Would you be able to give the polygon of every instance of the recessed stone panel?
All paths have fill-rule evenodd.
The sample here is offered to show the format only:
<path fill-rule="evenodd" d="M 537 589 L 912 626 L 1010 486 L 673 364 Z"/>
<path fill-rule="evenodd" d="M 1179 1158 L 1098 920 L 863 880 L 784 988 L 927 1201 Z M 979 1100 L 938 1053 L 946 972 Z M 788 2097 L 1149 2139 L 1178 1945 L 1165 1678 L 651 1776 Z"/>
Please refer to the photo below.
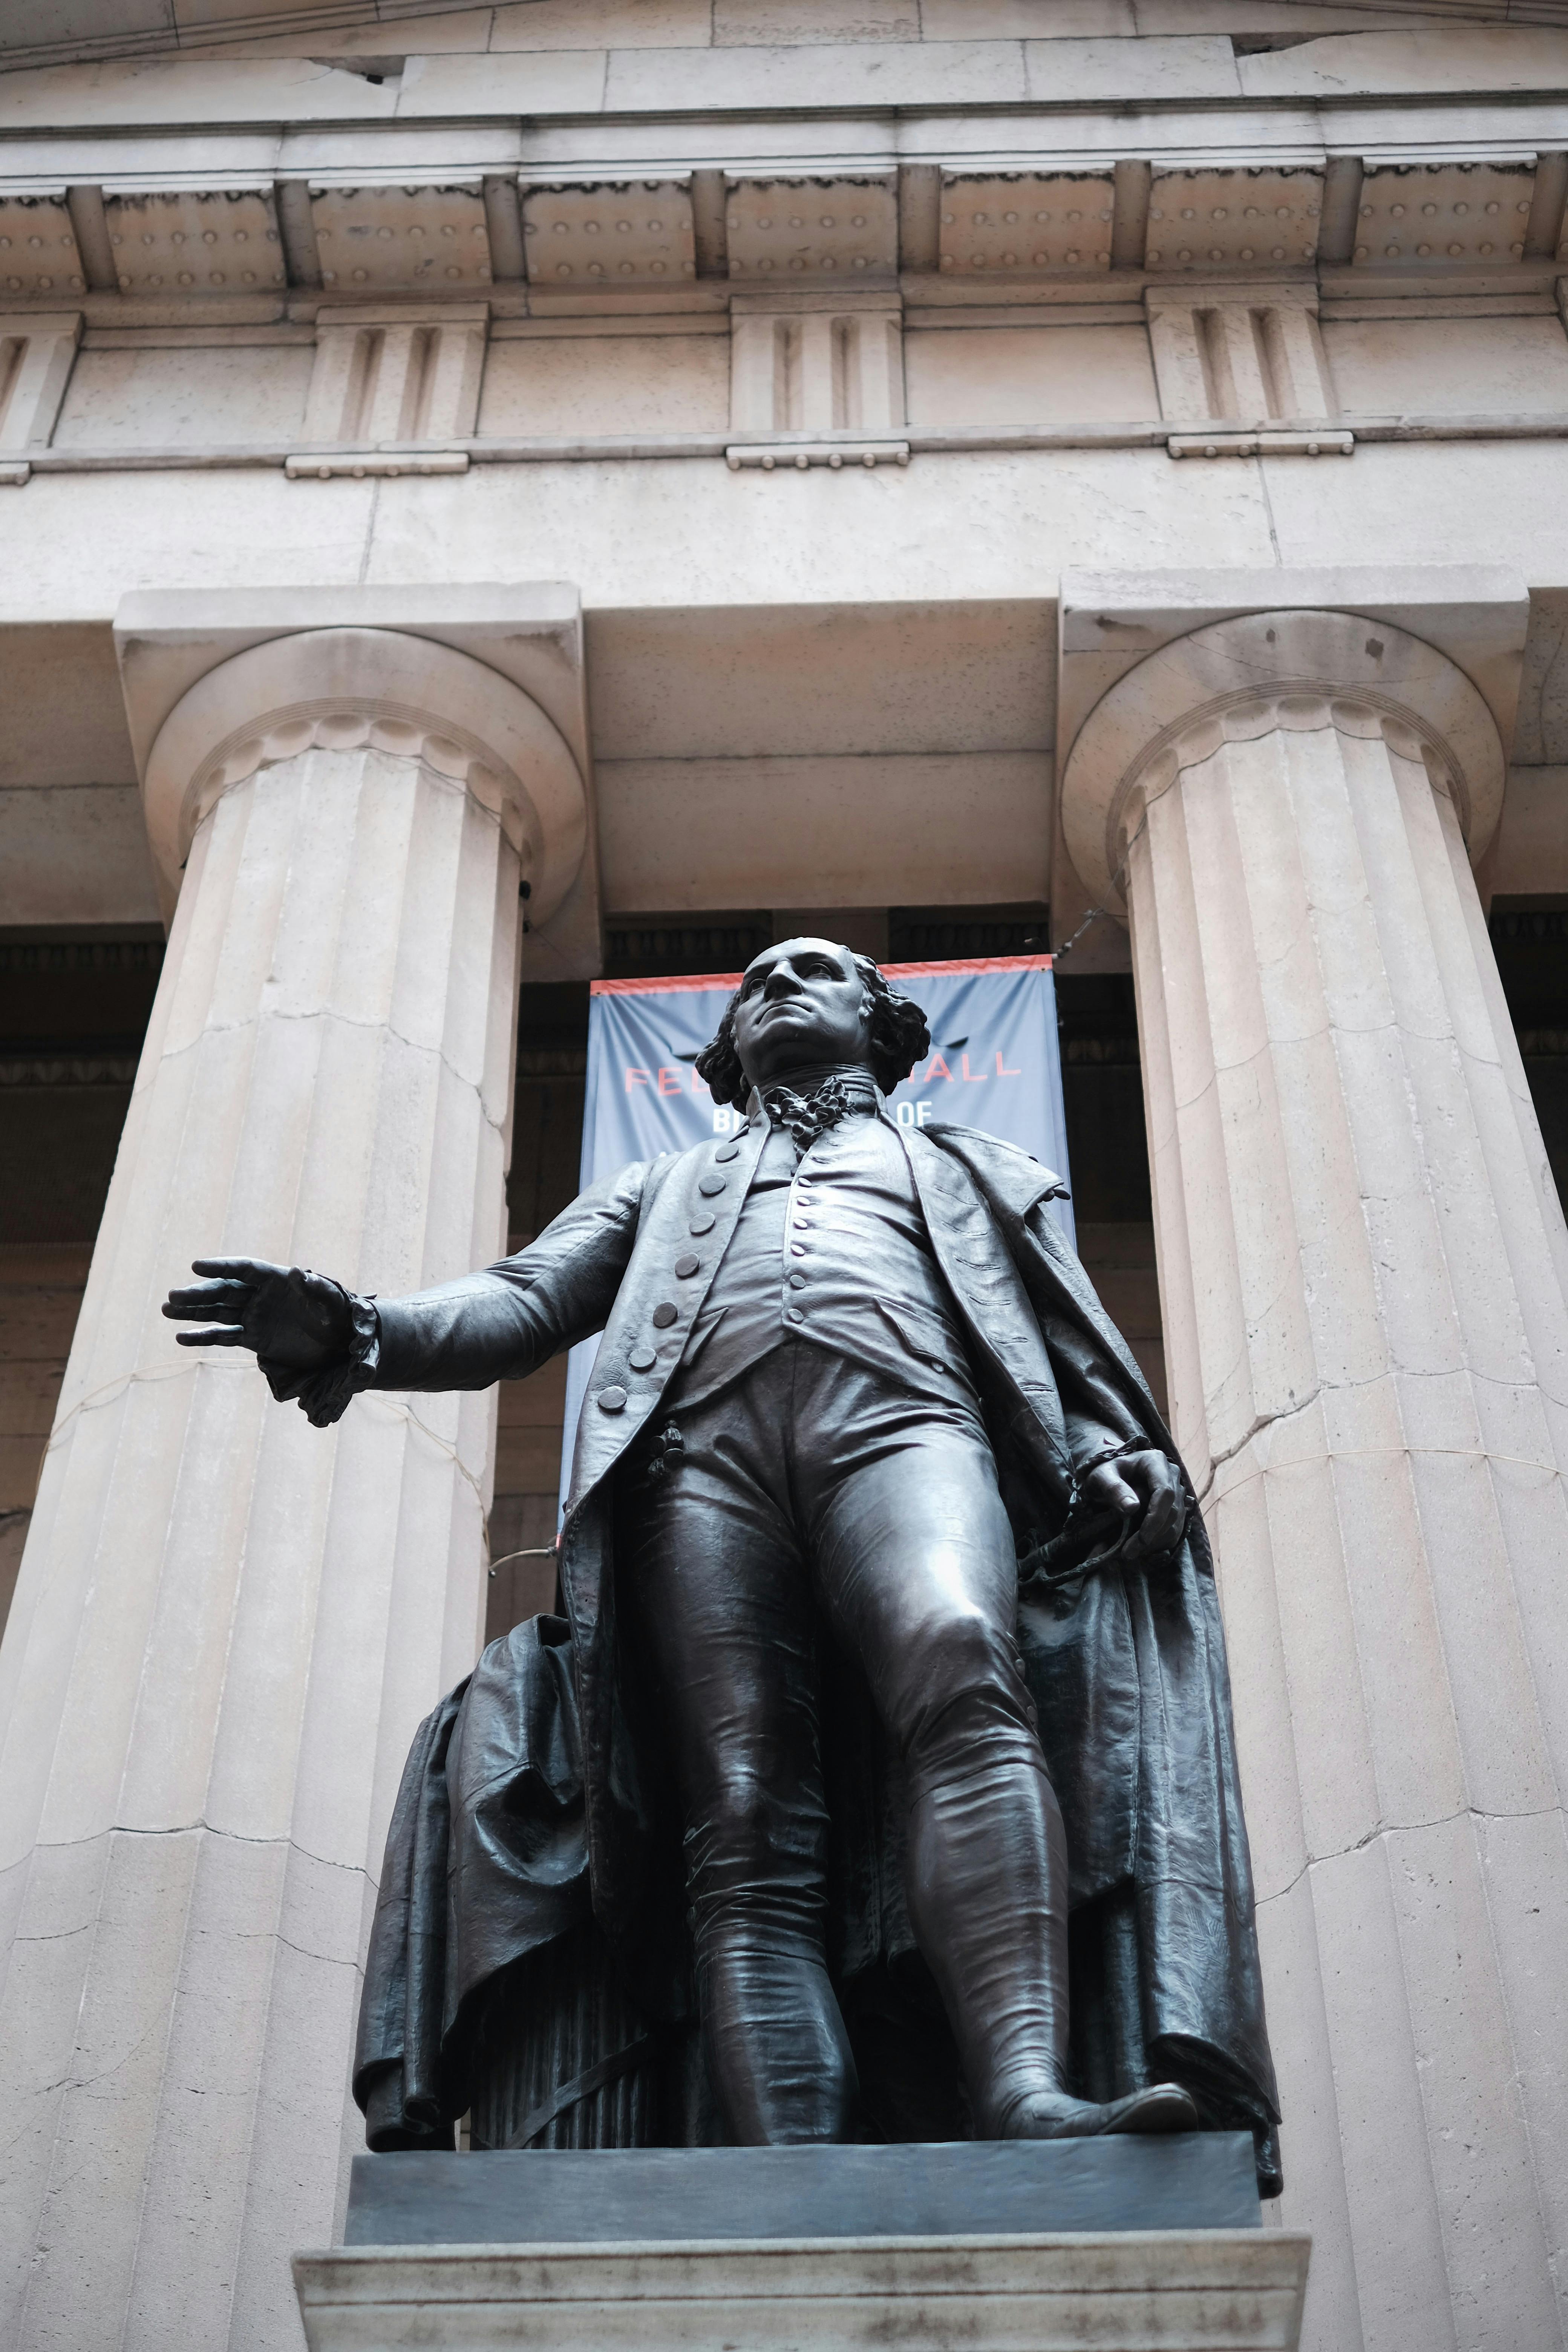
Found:
<path fill-rule="evenodd" d="M 1111 177 L 1072 173 L 952 175 L 943 176 L 939 245 L 941 270 L 954 275 L 1107 269 L 1110 261 L 1113 192 Z"/>
<path fill-rule="evenodd" d="M 0 297 L 80 293 L 85 289 L 85 278 L 64 194 L 10 194 L 0 199 Z"/>
<path fill-rule="evenodd" d="M 524 193 L 523 212 L 526 267 L 531 282 L 543 286 L 575 287 L 669 284 L 688 280 L 696 276 L 690 189 L 668 180 L 535 187 Z"/>
<path fill-rule="evenodd" d="M 730 271 L 733 280 L 777 283 L 803 277 L 851 282 L 873 273 L 890 274 L 897 268 L 898 239 L 895 186 L 891 177 L 731 182 L 726 200 Z"/>
<path fill-rule="evenodd" d="M 323 287 L 346 295 L 360 289 L 425 287 L 443 291 L 489 285 L 490 259 L 480 185 L 475 183 L 435 185 L 311 186 L 311 200 Z"/>
<path fill-rule="evenodd" d="M 1241 266 L 1301 267 L 1316 259 L 1322 194 L 1322 174 L 1307 169 L 1247 168 L 1198 168 L 1156 173 L 1152 183 L 1145 259 L 1148 269 L 1161 272 Z"/>
<path fill-rule="evenodd" d="M 1528 165 L 1446 163 L 1435 166 L 1385 166 L 1367 169 L 1363 177 L 1353 257 L 1354 264 L 1385 266 L 1391 262 L 1482 262 L 1521 258 L 1534 176 Z"/>
<path fill-rule="evenodd" d="M 104 190 L 105 213 L 120 290 L 134 294 L 234 292 L 282 287 L 286 274 L 270 187 L 211 191 L 153 192 Z"/>

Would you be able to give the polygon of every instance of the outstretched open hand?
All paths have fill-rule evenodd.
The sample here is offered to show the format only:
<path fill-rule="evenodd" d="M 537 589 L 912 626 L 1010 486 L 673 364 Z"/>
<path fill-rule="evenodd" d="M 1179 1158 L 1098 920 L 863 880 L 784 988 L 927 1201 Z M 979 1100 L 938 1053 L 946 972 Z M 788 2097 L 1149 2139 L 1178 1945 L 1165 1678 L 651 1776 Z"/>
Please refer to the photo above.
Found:
<path fill-rule="evenodd" d="M 207 1278 L 191 1286 L 172 1290 L 162 1312 L 169 1318 L 206 1327 L 177 1334 L 178 1344 L 189 1347 L 246 1347 L 276 1369 L 310 1372 L 346 1355 L 353 1339 L 350 1300 L 337 1283 L 306 1269 L 236 1257 L 195 1260 L 192 1272 Z"/>
<path fill-rule="evenodd" d="M 1181 1538 L 1187 1514 L 1187 1494 L 1179 1471 L 1164 1454 L 1152 1448 L 1118 1456 L 1097 1466 L 1083 1480 L 1084 1501 L 1093 1509 L 1115 1512 L 1129 1530 L 1122 1543 L 1121 1557 L 1131 1561 L 1172 1551 Z"/>

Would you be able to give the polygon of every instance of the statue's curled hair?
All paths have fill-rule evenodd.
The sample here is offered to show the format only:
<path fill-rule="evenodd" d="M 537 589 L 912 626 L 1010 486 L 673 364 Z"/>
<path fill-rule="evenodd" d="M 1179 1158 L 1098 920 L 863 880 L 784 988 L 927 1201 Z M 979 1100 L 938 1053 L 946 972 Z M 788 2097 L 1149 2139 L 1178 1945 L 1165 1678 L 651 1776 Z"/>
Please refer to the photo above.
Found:
<path fill-rule="evenodd" d="M 906 1078 L 930 1048 L 930 1034 L 925 1013 L 912 1000 L 893 988 L 872 960 L 856 953 L 852 961 L 872 1000 L 869 1045 L 871 1074 L 879 1090 L 886 1096 Z M 725 1009 L 715 1036 L 698 1056 L 694 1067 L 718 1103 L 742 1107 L 750 1092 L 734 1040 L 734 1015 L 741 997 L 738 990 Z"/>

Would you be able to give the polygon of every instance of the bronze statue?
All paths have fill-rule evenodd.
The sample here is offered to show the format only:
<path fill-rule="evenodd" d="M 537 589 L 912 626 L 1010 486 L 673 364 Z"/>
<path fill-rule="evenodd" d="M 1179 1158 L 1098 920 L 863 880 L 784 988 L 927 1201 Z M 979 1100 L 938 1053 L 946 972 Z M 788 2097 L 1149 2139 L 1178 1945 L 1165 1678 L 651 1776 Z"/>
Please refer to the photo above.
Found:
<path fill-rule="evenodd" d="M 238 1259 L 203 1260 L 164 1312 L 205 1324 L 182 1343 L 251 1347 L 274 1390 L 326 1425 L 360 1389 L 481 1389 L 603 1329 L 559 1549 L 564 1613 L 499 1645 L 421 1732 L 395 1825 L 362 2025 L 360 2084 L 376 2146 L 437 2144 L 468 2088 L 453 2052 L 464 2002 L 506 1962 L 549 1947 L 584 1917 L 652 2031 L 696 2008 L 714 2135 L 738 2144 L 908 2137 L 1047 2137 L 1238 2126 L 1254 2131 L 1263 2189 L 1277 2188 L 1276 2101 L 1263 2013 L 1222 1639 L 1208 1548 L 1185 1474 L 1144 1382 L 1047 1210 L 1058 1181 L 1023 1152 L 963 1127 L 900 1130 L 879 1103 L 928 1048 L 924 1016 L 867 960 L 824 940 L 793 940 L 756 958 L 698 1066 L 716 1098 L 746 1110 L 738 1133 L 628 1170 L 582 1196 L 515 1259 L 406 1299 L 362 1300 L 319 1275 Z M 922 2099 L 923 2048 L 955 2055 L 958 2106 Z M 483 1811 L 497 1754 L 515 1750 L 502 1832 Z"/>

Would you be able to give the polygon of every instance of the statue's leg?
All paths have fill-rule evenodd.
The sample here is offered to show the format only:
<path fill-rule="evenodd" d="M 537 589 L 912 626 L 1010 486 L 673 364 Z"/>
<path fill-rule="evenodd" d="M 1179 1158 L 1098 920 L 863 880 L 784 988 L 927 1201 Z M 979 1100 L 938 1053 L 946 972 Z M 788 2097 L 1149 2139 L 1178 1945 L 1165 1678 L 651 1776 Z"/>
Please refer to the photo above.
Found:
<path fill-rule="evenodd" d="M 826 1818 L 818 1739 L 813 1606 L 806 1575 L 781 1491 L 785 1480 L 780 1425 L 788 1410 L 788 1381 L 766 1362 L 713 1404 L 674 1416 L 682 1440 L 656 1475 L 642 1478 L 625 1516 L 633 1541 L 619 1580 L 634 1641 L 623 1654 L 651 1667 L 685 1815 L 685 1840 L 700 2010 L 714 2091 L 731 2139 L 743 2145 L 847 2140 L 852 2134 L 857 2091 L 853 2057 L 825 1961 Z"/>
<path fill-rule="evenodd" d="M 941 1990 L 960 2048 L 980 2137 L 1040 2137 L 1190 2127 L 1198 2120 L 1185 2093 L 1165 2085 L 1103 2107 L 1068 2094 L 1068 1858 L 1060 1811 L 1045 1769 L 1033 1708 L 1015 1642 L 1017 1562 L 989 1445 L 975 1414 L 900 1395 L 876 1378 L 844 1366 L 823 1379 L 836 1392 L 820 1419 L 838 1429 L 837 1444 L 812 1466 L 806 1517 L 816 1575 L 831 1622 L 863 1666 L 878 1707 L 905 1760 L 910 1793 L 907 1896 L 915 1936 Z"/>

